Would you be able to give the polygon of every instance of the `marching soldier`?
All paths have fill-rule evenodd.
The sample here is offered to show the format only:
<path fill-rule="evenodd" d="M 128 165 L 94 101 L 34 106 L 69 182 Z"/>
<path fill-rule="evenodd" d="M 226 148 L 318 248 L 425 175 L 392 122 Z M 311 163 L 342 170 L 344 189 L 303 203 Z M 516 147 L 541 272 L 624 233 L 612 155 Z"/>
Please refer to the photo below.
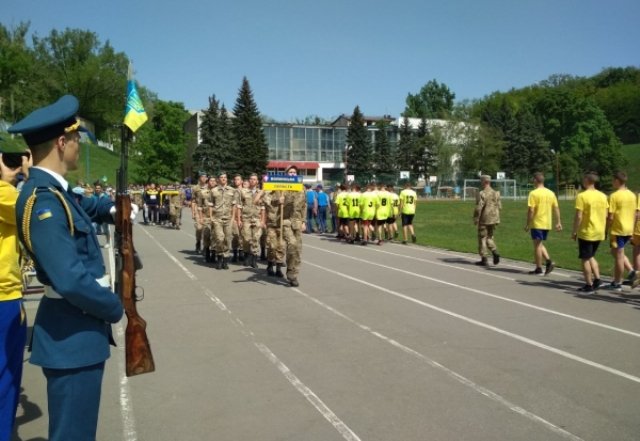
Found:
<path fill-rule="evenodd" d="M 267 193 L 264 198 L 268 230 L 267 237 L 268 258 L 269 262 L 267 270 L 268 275 L 273 276 L 283 277 L 281 269 L 286 256 L 287 279 L 292 287 L 299 286 L 298 278 L 299 268 L 301 261 L 302 239 L 302 232 L 305 228 L 306 204 L 306 197 L 304 192 L 287 192 L 275 191 Z M 286 169 L 286 173 L 291 176 L 297 176 L 298 168 L 292 165 Z M 272 269 L 275 263 L 277 270 Z"/>
<path fill-rule="evenodd" d="M 191 206 L 192 218 L 194 222 L 196 238 L 196 251 L 198 254 L 201 250 L 202 235 L 203 226 L 199 221 L 200 217 L 198 213 L 200 205 L 198 203 L 198 193 L 203 190 L 208 190 L 207 181 L 207 174 L 203 171 L 199 172 L 198 184 L 192 187 L 192 199 Z"/>
<path fill-rule="evenodd" d="M 240 260 L 244 260 L 242 245 L 241 233 L 238 220 L 235 217 L 232 223 L 232 254 L 233 252 L 232 262 L 237 263 L 240 256 Z M 243 180 L 240 174 L 235 174 L 233 180 L 233 186 L 236 191 L 236 200 L 239 200 L 243 186 Z"/>
<path fill-rule="evenodd" d="M 208 179 L 206 187 L 202 188 L 199 188 L 195 196 L 196 210 L 196 225 L 197 223 L 196 232 L 199 225 L 202 243 L 197 241 L 196 246 L 202 245 L 201 249 L 205 257 L 205 262 L 211 262 L 211 230 L 210 203 L 211 192 L 213 188 L 216 185 L 215 178 L 212 177 Z"/>
<path fill-rule="evenodd" d="M 487 175 L 481 175 L 481 189 L 478 193 L 476 199 L 476 207 L 474 213 L 474 223 L 478 229 L 478 247 L 481 260 L 475 263 L 481 266 L 488 266 L 487 259 L 489 249 L 493 256 L 493 262 L 496 266 L 500 261 L 500 256 L 498 253 L 494 238 L 495 229 L 500 222 L 500 212 L 501 208 L 500 193 L 494 190 L 491 186 L 491 177 Z"/>
<path fill-rule="evenodd" d="M 236 190 L 227 185 L 227 176 L 225 172 L 219 174 L 219 184 L 212 192 L 210 196 L 212 206 L 209 207 L 210 216 L 212 220 L 214 232 L 215 248 L 217 262 L 216 269 L 228 269 L 228 258 L 231 247 L 232 235 L 232 225 L 236 208 Z"/>
<path fill-rule="evenodd" d="M 260 201 L 262 195 L 262 191 L 258 189 L 258 176 L 254 172 L 250 177 L 248 183 L 248 188 L 242 188 L 239 193 L 239 197 L 237 207 L 237 224 L 241 232 L 242 243 L 245 259 L 245 263 L 254 268 L 258 268 L 257 262 L 260 249 L 260 241 L 263 229 L 265 228 L 263 216 L 264 207 Z"/>
<path fill-rule="evenodd" d="M 180 229 L 181 223 L 182 210 L 184 197 L 184 192 L 177 190 L 176 193 L 171 194 L 170 196 L 169 217 L 169 221 L 172 227 L 176 229 Z"/>

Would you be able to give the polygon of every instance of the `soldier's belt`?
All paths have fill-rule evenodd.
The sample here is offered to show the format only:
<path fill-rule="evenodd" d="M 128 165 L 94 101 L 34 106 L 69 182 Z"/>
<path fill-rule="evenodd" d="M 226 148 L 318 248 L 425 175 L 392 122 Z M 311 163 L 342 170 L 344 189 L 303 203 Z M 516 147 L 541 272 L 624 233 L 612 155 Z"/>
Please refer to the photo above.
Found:
<path fill-rule="evenodd" d="M 52 288 L 54 287 L 45 284 L 44 289 L 44 296 L 53 299 L 63 299 L 63 297 Z M 107 274 L 100 278 L 95 281 L 102 287 L 110 288 L 111 285 L 110 280 L 110 275 Z"/>

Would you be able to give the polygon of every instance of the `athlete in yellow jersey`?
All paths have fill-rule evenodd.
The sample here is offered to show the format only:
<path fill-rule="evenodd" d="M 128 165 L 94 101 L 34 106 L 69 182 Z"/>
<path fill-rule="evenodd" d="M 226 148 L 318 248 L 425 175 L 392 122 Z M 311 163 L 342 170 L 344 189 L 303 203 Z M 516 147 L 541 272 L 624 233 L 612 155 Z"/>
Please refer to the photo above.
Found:
<path fill-rule="evenodd" d="M 630 275 L 629 278 L 632 284 L 632 288 L 636 288 L 640 283 L 640 193 L 637 197 L 636 215 L 634 231 L 632 238 L 633 249 L 634 269 Z"/>
<path fill-rule="evenodd" d="M 360 215 L 362 222 L 362 245 L 367 245 L 369 238 L 371 222 L 375 217 L 377 205 L 377 198 L 375 192 L 373 191 L 374 187 L 373 183 L 369 183 L 366 188 L 366 191 L 360 195 Z"/>
<path fill-rule="evenodd" d="M 533 182 L 536 188 L 529 194 L 528 201 L 527 222 L 525 226 L 525 231 L 530 231 L 533 242 L 534 253 L 534 257 L 536 268 L 529 274 L 542 275 L 547 275 L 554 269 L 554 265 L 543 242 L 547 239 L 547 235 L 552 225 L 552 211 L 555 215 L 556 219 L 556 223 L 555 227 L 556 231 L 561 231 L 562 227 L 557 199 L 555 194 L 544 186 L 544 174 L 539 172 L 534 174 L 533 178 Z M 545 262 L 545 271 L 542 270 L 542 265 L 543 259 Z"/>
<path fill-rule="evenodd" d="M 400 201 L 399 196 L 393 186 L 388 186 L 388 190 L 390 195 L 392 209 L 391 209 L 389 218 L 387 220 L 387 226 L 389 233 L 390 238 L 397 239 L 398 231 L 396 221 L 397 217 L 399 213 Z"/>
<path fill-rule="evenodd" d="M 415 214 L 417 202 L 417 194 L 411 187 L 411 183 L 407 181 L 404 186 L 404 188 L 400 193 L 399 197 L 400 201 L 400 212 L 402 217 L 403 235 L 403 244 L 407 244 L 407 232 L 410 231 L 413 244 L 416 242 L 416 237 L 413 225 L 413 221 Z"/>
<path fill-rule="evenodd" d="M 377 231 L 378 245 L 382 245 L 385 236 L 388 232 L 386 226 L 387 226 L 386 222 L 389 217 L 389 213 L 391 212 L 391 201 L 390 196 L 386 189 L 386 185 L 381 185 L 378 191 L 377 200 L 378 204 L 376 212 Z"/>
<path fill-rule="evenodd" d="M 614 177 L 613 182 L 613 186 L 616 191 L 611 194 L 609 202 L 609 213 L 607 223 L 609 228 L 611 252 L 615 262 L 613 281 L 604 288 L 619 292 L 622 292 L 622 282 L 625 266 L 631 270 L 631 266 L 625 255 L 624 248 L 631 238 L 633 234 L 635 221 L 635 214 L 637 203 L 634 193 L 626 188 L 627 175 L 622 172 L 618 172 Z"/>
<path fill-rule="evenodd" d="M 576 210 L 573 227 L 572 238 L 578 241 L 579 257 L 581 259 L 585 285 L 577 290 L 581 293 L 592 294 L 601 284 L 599 266 L 595 256 L 600 242 L 605 239 L 606 224 L 608 204 L 606 196 L 594 187 L 599 178 L 596 172 L 589 172 L 584 175 L 582 184 L 585 190 L 577 195 L 575 204 Z"/>
<path fill-rule="evenodd" d="M 349 206 L 348 192 L 345 185 L 341 184 L 339 187 L 339 191 L 335 199 L 335 208 L 337 212 L 338 222 L 338 230 L 337 239 L 347 238 L 348 234 Z"/>
<path fill-rule="evenodd" d="M 353 244 L 359 237 L 359 232 L 358 225 L 360 218 L 360 187 L 356 184 L 352 184 L 351 190 L 348 194 L 349 204 L 349 237 L 348 242 Z"/>

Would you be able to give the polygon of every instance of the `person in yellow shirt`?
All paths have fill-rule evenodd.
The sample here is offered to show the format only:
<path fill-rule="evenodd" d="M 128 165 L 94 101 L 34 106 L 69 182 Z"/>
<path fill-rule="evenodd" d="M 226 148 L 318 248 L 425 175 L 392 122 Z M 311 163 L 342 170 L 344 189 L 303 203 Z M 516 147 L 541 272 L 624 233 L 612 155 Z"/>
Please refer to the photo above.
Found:
<path fill-rule="evenodd" d="M 579 257 L 582 263 L 583 274 L 585 282 L 584 286 L 578 289 L 579 293 L 592 294 L 601 284 L 599 266 L 595 256 L 601 240 L 605 240 L 608 203 L 606 195 L 596 189 L 595 185 L 599 178 L 596 172 L 588 172 L 583 177 L 582 183 L 585 190 L 578 194 L 575 204 L 576 211 L 573 224 L 572 239 L 578 241 Z"/>
<path fill-rule="evenodd" d="M 347 197 L 349 202 L 349 215 L 348 213 L 349 221 L 349 235 L 348 242 L 352 244 L 359 239 L 360 231 L 359 232 L 360 212 L 360 198 L 361 194 L 360 190 L 360 186 L 356 184 L 351 184 L 351 191 L 349 192 Z"/>
<path fill-rule="evenodd" d="M 374 183 L 370 183 L 366 186 L 366 190 L 360 197 L 360 216 L 362 220 L 362 238 L 361 245 L 368 245 L 371 223 L 376 214 L 377 202 L 376 194 L 374 191 Z"/>
<path fill-rule="evenodd" d="M 629 277 L 630 282 L 633 289 L 640 285 L 640 193 L 637 197 L 637 202 L 634 232 L 631 240 L 633 247 L 633 263 L 634 261 L 633 270 Z"/>
<path fill-rule="evenodd" d="M 627 175 L 621 171 L 615 174 L 613 181 L 613 186 L 616 191 L 611 194 L 609 202 L 609 213 L 607 223 L 609 231 L 611 253 L 614 258 L 614 274 L 613 281 L 604 288 L 619 292 L 622 292 L 622 282 L 625 266 L 631 267 L 625 255 L 624 249 L 626 244 L 631 240 L 634 230 L 637 203 L 635 194 L 626 187 Z"/>
<path fill-rule="evenodd" d="M 562 226 L 560 216 L 560 212 L 556 195 L 550 190 L 544 186 L 544 173 L 537 172 L 533 176 L 533 181 L 535 189 L 529 193 L 528 201 L 527 222 L 525 226 L 525 231 L 530 231 L 534 250 L 534 257 L 536 268 L 529 274 L 542 275 L 547 275 L 554 269 L 554 265 L 543 242 L 547 239 L 548 233 L 552 225 L 552 212 L 555 216 L 556 221 L 555 228 L 558 232 L 562 230 Z M 542 263 L 544 259 L 545 265 L 545 271 L 542 270 Z"/>
<path fill-rule="evenodd" d="M 399 196 L 394 187 L 390 185 L 388 188 L 389 194 L 390 192 L 392 210 L 390 211 L 390 215 L 387 220 L 387 224 L 389 231 L 390 238 L 397 239 L 398 233 L 398 228 L 396 222 L 397 217 L 399 213 L 400 201 Z"/>
<path fill-rule="evenodd" d="M 413 225 L 413 221 L 415 214 L 417 202 L 417 193 L 411 188 L 411 184 L 408 180 L 404 185 L 404 189 L 401 191 L 399 196 L 400 204 L 399 210 L 402 216 L 403 236 L 403 244 L 407 244 L 407 232 L 411 233 L 412 242 L 416 243 L 416 237 Z"/>
<path fill-rule="evenodd" d="M 15 186 L 20 171 L 26 176 L 28 172 L 30 154 L 23 148 L 7 145 L 0 139 L 0 263 L 0 333 L 0 408 L 0 440 L 7 440 L 11 439 L 18 404 L 26 339 L 26 317 L 22 302 L 22 279 L 20 267 L 20 257 L 16 219 L 16 204 L 18 192 Z"/>
<path fill-rule="evenodd" d="M 335 209 L 337 213 L 338 223 L 338 233 L 336 237 L 338 239 L 346 239 L 349 233 L 348 231 L 349 213 L 349 201 L 348 197 L 349 193 L 345 185 L 341 184 L 337 195 L 335 199 Z"/>
<path fill-rule="evenodd" d="M 387 225 L 387 220 L 391 211 L 391 199 L 385 185 L 380 185 L 377 195 L 376 223 L 377 225 L 377 244 L 381 246 L 388 232 Z"/>

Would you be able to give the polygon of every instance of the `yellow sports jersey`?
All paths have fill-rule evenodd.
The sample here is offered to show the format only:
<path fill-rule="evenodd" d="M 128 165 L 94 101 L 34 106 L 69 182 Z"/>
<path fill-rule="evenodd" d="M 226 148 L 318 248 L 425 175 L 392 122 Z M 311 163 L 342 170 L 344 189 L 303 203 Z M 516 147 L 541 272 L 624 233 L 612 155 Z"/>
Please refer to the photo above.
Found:
<path fill-rule="evenodd" d="M 377 204 L 377 200 L 375 192 L 370 191 L 365 191 L 360 197 L 360 214 L 362 220 L 373 220 L 375 216 Z"/>
<path fill-rule="evenodd" d="M 600 241 L 605 239 L 606 220 L 608 205 L 606 194 L 594 189 L 586 190 L 578 194 L 575 205 L 576 210 L 582 211 L 582 218 L 577 235 L 578 238 L 589 241 Z"/>
<path fill-rule="evenodd" d="M 552 216 L 553 208 L 558 206 L 558 202 L 554 192 L 544 187 L 542 187 L 534 190 L 529 193 L 528 202 L 528 207 L 533 209 L 534 213 L 531 223 L 530 228 L 535 229 L 550 230 L 552 227 Z"/>
<path fill-rule="evenodd" d="M 15 187 L 5 181 L 0 181 L 0 261 L 3 263 L 0 266 L 0 301 L 14 300 L 22 297 L 22 283 L 21 272 L 19 264 L 19 251 L 15 209 L 18 193 Z"/>
<path fill-rule="evenodd" d="M 360 201 L 361 193 L 356 191 L 348 192 L 349 206 L 349 219 L 356 219 L 360 217 Z"/>
<path fill-rule="evenodd" d="M 402 214 L 406 214 L 408 215 L 415 214 L 417 201 L 417 195 L 415 191 L 409 188 L 410 189 L 404 188 L 400 193 L 399 197 L 401 204 L 402 210 Z"/>
<path fill-rule="evenodd" d="M 393 217 L 396 217 L 399 213 L 400 201 L 399 196 L 396 192 L 392 192 L 390 193 L 391 197 L 391 203 L 393 210 Z"/>
<path fill-rule="evenodd" d="M 620 189 L 611 194 L 609 201 L 609 213 L 613 215 L 613 220 L 611 225 L 610 234 L 618 236 L 630 236 L 633 234 L 635 221 L 635 214 L 637 206 L 637 200 L 635 194 L 626 188 L 624 189 Z"/>
<path fill-rule="evenodd" d="M 389 218 L 390 214 L 391 202 L 389 193 L 386 191 L 378 191 L 378 204 L 376 212 L 376 220 L 385 220 Z"/>
<path fill-rule="evenodd" d="M 640 235 L 640 220 L 638 220 L 635 222 L 635 226 L 634 235 Z M 637 213 L 639 213 L 640 215 L 640 195 L 639 193 L 637 200 Z"/>
<path fill-rule="evenodd" d="M 335 203 L 338 209 L 338 218 L 349 218 L 349 209 L 348 192 L 342 191 L 335 197 Z"/>

